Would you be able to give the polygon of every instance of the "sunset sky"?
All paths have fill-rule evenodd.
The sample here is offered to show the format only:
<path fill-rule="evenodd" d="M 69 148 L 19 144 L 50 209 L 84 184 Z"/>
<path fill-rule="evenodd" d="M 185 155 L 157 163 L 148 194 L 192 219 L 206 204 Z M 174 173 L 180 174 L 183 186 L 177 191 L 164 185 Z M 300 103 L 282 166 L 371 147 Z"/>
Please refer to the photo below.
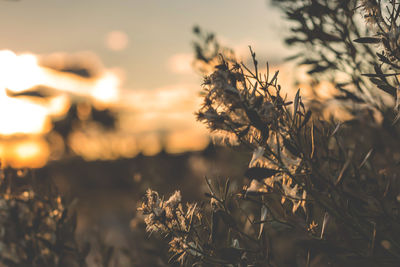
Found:
<path fill-rule="evenodd" d="M 87 82 L 78 81 L 82 92 L 71 91 L 71 84 L 77 83 L 76 79 L 70 79 L 45 69 L 42 81 L 33 81 L 39 83 L 60 83 L 59 90 L 72 94 L 90 95 L 96 99 L 113 99 L 115 106 L 122 110 L 120 132 L 128 140 L 131 135 L 142 141 L 139 150 L 150 150 L 149 154 L 157 152 L 158 147 L 149 148 L 146 143 L 153 145 L 159 131 L 167 131 L 172 152 L 178 152 L 187 149 L 198 149 L 207 142 L 205 129 L 195 121 L 193 114 L 200 102 L 198 95 L 202 78 L 191 69 L 193 36 L 192 27 L 197 24 L 207 31 L 215 32 L 221 43 L 234 49 L 241 59 L 248 54 L 248 44 L 253 47 L 261 61 L 268 61 L 274 66 L 279 66 L 283 58 L 289 54 L 282 41 L 287 28 L 280 12 L 269 5 L 269 1 L 261 0 L 244 1 L 240 0 L 157 0 L 87 0 L 83 1 L 73 0 L 21 0 L 19 1 L 0 1 L 0 14 L 2 23 L 0 25 L 0 51 L 9 50 L 17 55 L 26 54 L 32 55 L 40 61 L 49 58 L 83 55 L 104 73 L 98 80 Z M 8 153 L 6 148 L 10 142 L 8 138 L 5 142 L 0 140 L 0 156 Z M 0 133 L 13 131 L 9 126 L 1 125 Z M 104 91 L 106 87 L 116 87 L 119 95 L 117 99 L 114 91 Z M 8 106 L 16 108 L 10 98 L 4 97 Z M 30 71 L 17 74 L 22 80 Z M 55 105 L 65 102 L 61 95 Z M 193 143 L 193 139 L 198 140 L 197 144 Z M 92 155 L 87 158 L 97 158 Z"/>
<path fill-rule="evenodd" d="M 193 36 L 191 30 L 194 25 L 199 25 L 205 29 L 215 32 L 227 45 L 246 50 L 248 45 L 252 45 L 259 54 L 265 56 L 271 62 L 279 62 L 285 50 L 282 46 L 283 28 L 281 15 L 276 8 L 270 7 L 265 0 L 204 0 L 200 1 L 188 0 L 112 0 L 87 0 L 83 1 L 73 0 L 39 0 L 34 1 L 22 0 L 18 1 L 0 1 L 1 24 L 0 49 L 12 49 L 15 52 L 29 52 L 37 54 L 47 54 L 57 52 L 70 52 L 91 51 L 99 56 L 105 66 L 121 68 L 126 72 L 125 87 L 133 89 L 139 88 L 150 89 L 160 87 L 180 81 L 187 81 L 187 77 L 171 72 L 168 62 L 175 54 L 192 53 L 191 43 Z M 109 48 L 106 41 L 108 34 L 114 31 L 120 31 L 127 35 L 128 42 L 125 49 L 115 51 Z"/>

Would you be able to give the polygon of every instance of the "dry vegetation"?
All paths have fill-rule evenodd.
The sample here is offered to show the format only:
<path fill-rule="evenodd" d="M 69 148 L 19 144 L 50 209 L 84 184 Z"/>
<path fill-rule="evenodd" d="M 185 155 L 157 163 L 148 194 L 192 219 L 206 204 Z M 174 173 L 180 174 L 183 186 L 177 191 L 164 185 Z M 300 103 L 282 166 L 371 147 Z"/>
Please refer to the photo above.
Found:
<path fill-rule="evenodd" d="M 247 170 L 222 178 L 213 175 L 215 154 L 203 154 L 207 176 L 200 187 L 200 180 L 159 180 L 160 174 L 146 174 L 130 187 L 142 190 L 148 186 L 153 188 L 152 179 L 159 190 L 174 181 L 179 190 L 165 198 L 156 191 L 148 189 L 132 222 L 132 245 L 119 250 L 103 242 L 101 232 L 95 244 L 98 266 L 161 266 L 166 264 L 192 266 L 397 266 L 400 261 L 400 90 L 398 78 L 400 66 L 400 7 L 396 1 L 381 1 L 277 0 L 273 2 L 282 9 L 293 23 L 292 35 L 285 41 L 299 50 L 291 59 L 308 66 L 314 89 L 322 81 L 329 81 L 335 88 L 335 104 L 352 118 L 347 120 L 323 115 L 328 104 L 316 98 L 304 100 L 301 87 L 293 99 L 288 99 L 279 85 L 278 72 L 272 73 L 259 73 L 261 68 L 255 53 L 250 48 L 251 66 L 237 62 L 231 50 L 220 47 L 213 34 L 205 34 L 198 26 L 193 30 L 200 40 L 194 44 L 197 58 L 195 67 L 205 75 L 202 94 L 204 101 L 196 115 L 225 145 L 232 146 L 239 160 L 225 157 L 225 168 L 237 171 L 237 164 L 242 157 L 247 157 Z M 58 193 L 51 178 L 44 179 L 9 168 L 1 171 L 0 228 L 0 266 L 87 266 L 91 247 L 75 237 L 76 219 L 74 198 Z M 203 199 L 191 198 L 189 202 L 184 201 L 185 195 L 193 195 L 204 193 Z M 157 164 L 167 156 L 162 154 Z"/>
<path fill-rule="evenodd" d="M 250 50 L 253 63 L 251 68 L 235 61 L 233 57 L 220 54 L 220 60 L 211 74 L 205 77 L 203 87 L 204 102 L 197 115 L 198 120 L 202 121 L 228 145 L 240 145 L 254 152 L 245 175 L 250 182 L 243 181 L 243 190 L 231 190 L 229 179 L 222 185 L 213 185 L 212 179 L 207 178 L 209 205 L 182 204 L 179 191 L 164 201 L 156 192 L 148 190 L 141 209 L 146 216 L 147 231 L 160 233 L 169 239 L 171 258 L 187 265 L 280 266 L 396 266 L 400 260 L 399 195 L 398 173 L 400 169 L 399 116 L 399 83 L 397 78 L 399 66 L 399 4 L 394 1 L 276 1 L 285 11 L 294 24 L 292 31 L 294 35 L 286 40 L 288 44 L 299 44 L 307 49 L 291 58 L 310 66 L 308 73 L 314 78 L 314 85 L 327 78 L 335 87 L 338 106 L 351 116 L 350 120 L 342 121 L 338 118 L 321 116 L 327 104 L 315 99 L 308 105 L 302 101 L 300 88 L 293 100 L 283 95 L 278 82 L 278 73 L 265 73 L 259 73 L 259 65 L 254 52 Z M 206 45 L 196 45 L 198 58 L 205 65 L 215 62 L 217 46 L 212 35 L 204 35 L 197 27 L 195 31 L 203 40 Z"/>

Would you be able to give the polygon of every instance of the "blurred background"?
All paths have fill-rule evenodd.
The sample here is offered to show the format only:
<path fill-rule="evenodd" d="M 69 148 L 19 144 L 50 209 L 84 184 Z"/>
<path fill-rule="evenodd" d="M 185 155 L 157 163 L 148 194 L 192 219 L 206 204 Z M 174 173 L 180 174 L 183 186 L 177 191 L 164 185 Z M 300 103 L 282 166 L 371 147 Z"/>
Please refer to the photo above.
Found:
<path fill-rule="evenodd" d="M 138 154 L 155 155 L 164 149 L 168 153 L 203 150 L 209 142 L 206 129 L 194 120 L 193 114 L 199 106 L 202 75 L 193 69 L 194 54 L 192 42 L 194 38 L 191 28 L 197 24 L 206 30 L 216 32 L 220 43 L 233 49 L 239 58 L 245 60 L 248 54 L 248 45 L 252 46 L 264 63 L 268 60 L 272 66 L 281 64 L 287 52 L 282 44 L 285 27 L 281 14 L 264 0 L 242 1 L 238 0 L 202 1 L 108 1 L 104 0 L 72 1 L 0 1 L 0 12 L 2 19 L 0 41 L 0 114 L 0 153 L 3 164 L 19 167 L 42 167 L 49 161 L 58 160 L 66 156 L 79 156 L 87 160 L 130 158 Z"/>
<path fill-rule="evenodd" d="M 127 247 L 138 246 L 138 238 L 147 238 L 144 233 L 135 233 L 130 229 L 140 224 L 140 218 L 135 216 L 136 204 L 148 186 L 167 194 L 179 187 L 185 199 L 193 200 L 201 198 L 204 176 L 231 178 L 242 176 L 251 155 L 244 155 L 212 145 L 206 128 L 195 120 L 194 112 L 199 109 L 202 73 L 194 68 L 195 58 L 193 26 L 198 25 L 204 30 L 215 32 L 220 44 L 233 49 L 238 59 L 246 62 L 249 58 L 249 44 L 256 53 L 261 65 L 268 61 L 272 70 L 281 69 L 280 83 L 290 89 L 293 78 L 289 66 L 282 61 L 289 54 L 282 41 L 289 27 L 280 12 L 264 0 L 206 0 L 200 1 L 164 0 L 112 0 L 71 0 L 1 1 L 0 5 L 0 155 L 1 166 L 25 170 L 32 167 L 36 177 L 51 177 L 63 193 L 79 201 L 78 232 L 87 229 L 100 229 L 107 242 L 116 246 Z M 135 237 L 127 239 L 128 232 Z M 18 175 L 23 176 L 28 172 L 24 171 Z M 135 254 L 136 260 L 142 256 Z"/>

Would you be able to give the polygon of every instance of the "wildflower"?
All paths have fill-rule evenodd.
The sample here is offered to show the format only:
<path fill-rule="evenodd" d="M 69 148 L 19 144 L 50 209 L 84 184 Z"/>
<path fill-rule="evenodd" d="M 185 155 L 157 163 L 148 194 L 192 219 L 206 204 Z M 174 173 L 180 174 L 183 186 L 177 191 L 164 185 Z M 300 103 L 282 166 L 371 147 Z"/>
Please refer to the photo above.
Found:
<path fill-rule="evenodd" d="M 165 203 L 166 207 L 167 206 L 175 207 L 180 201 L 181 203 L 181 195 L 180 191 L 175 191 L 175 192 Z"/>
<path fill-rule="evenodd" d="M 152 213 L 154 213 L 155 216 L 161 216 L 162 212 L 163 204 L 162 200 L 160 199 L 158 193 L 149 189 L 146 192 L 147 203 L 143 203 L 142 206 L 141 210 L 145 212 Z"/>
<path fill-rule="evenodd" d="M 360 3 L 363 8 L 363 10 L 367 13 L 371 14 L 375 14 L 375 13 L 379 12 L 379 7 L 377 2 L 375 1 L 377 0 L 361 0 Z"/>
<path fill-rule="evenodd" d="M 217 131 L 212 134 L 212 139 L 214 143 L 221 144 L 229 146 L 235 146 L 239 145 L 239 142 L 237 137 L 235 134 L 223 131 Z"/>
<path fill-rule="evenodd" d="M 364 18 L 367 25 L 371 27 L 375 27 L 378 22 L 377 17 L 379 12 L 379 8 L 378 3 L 374 0 L 361 0 L 360 3 L 364 14 Z"/>
<path fill-rule="evenodd" d="M 146 231 L 151 233 L 158 232 L 168 233 L 177 230 L 187 232 L 189 231 L 194 218 L 201 218 L 196 204 L 186 204 L 186 211 L 181 204 L 181 195 L 180 191 L 176 191 L 171 195 L 167 201 L 162 200 L 157 192 L 150 189 L 148 189 L 146 193 L 145 199 L 142 204 L 138 209 L 145 216 L 144 220 L 146 224 Z"/>
<path fill-rule="evenodd" d="M 169 243 L 169 251 L 174 253 L 175 255 L 179 255 L 177 261 L 183 264 L 184 260 L 186 256 L 186 252 L 187 246 L 182 237 L 174 237 Z"/>

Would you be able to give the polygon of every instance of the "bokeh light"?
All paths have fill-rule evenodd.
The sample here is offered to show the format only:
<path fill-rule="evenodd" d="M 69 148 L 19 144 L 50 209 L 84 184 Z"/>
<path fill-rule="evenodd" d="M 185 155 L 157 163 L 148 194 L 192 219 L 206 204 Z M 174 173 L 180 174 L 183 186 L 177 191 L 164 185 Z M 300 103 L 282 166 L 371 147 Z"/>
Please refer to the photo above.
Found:
<path fill-rule="evenodd" d="M 116 31 L 112 31 L 108 33 L 107 33 L 106 37 L 105 42 L 107 48 L 113 51 L 121 51 L 127 48 L 129 41 L 128 36 L 125 32 L 117 30 Z"/>

